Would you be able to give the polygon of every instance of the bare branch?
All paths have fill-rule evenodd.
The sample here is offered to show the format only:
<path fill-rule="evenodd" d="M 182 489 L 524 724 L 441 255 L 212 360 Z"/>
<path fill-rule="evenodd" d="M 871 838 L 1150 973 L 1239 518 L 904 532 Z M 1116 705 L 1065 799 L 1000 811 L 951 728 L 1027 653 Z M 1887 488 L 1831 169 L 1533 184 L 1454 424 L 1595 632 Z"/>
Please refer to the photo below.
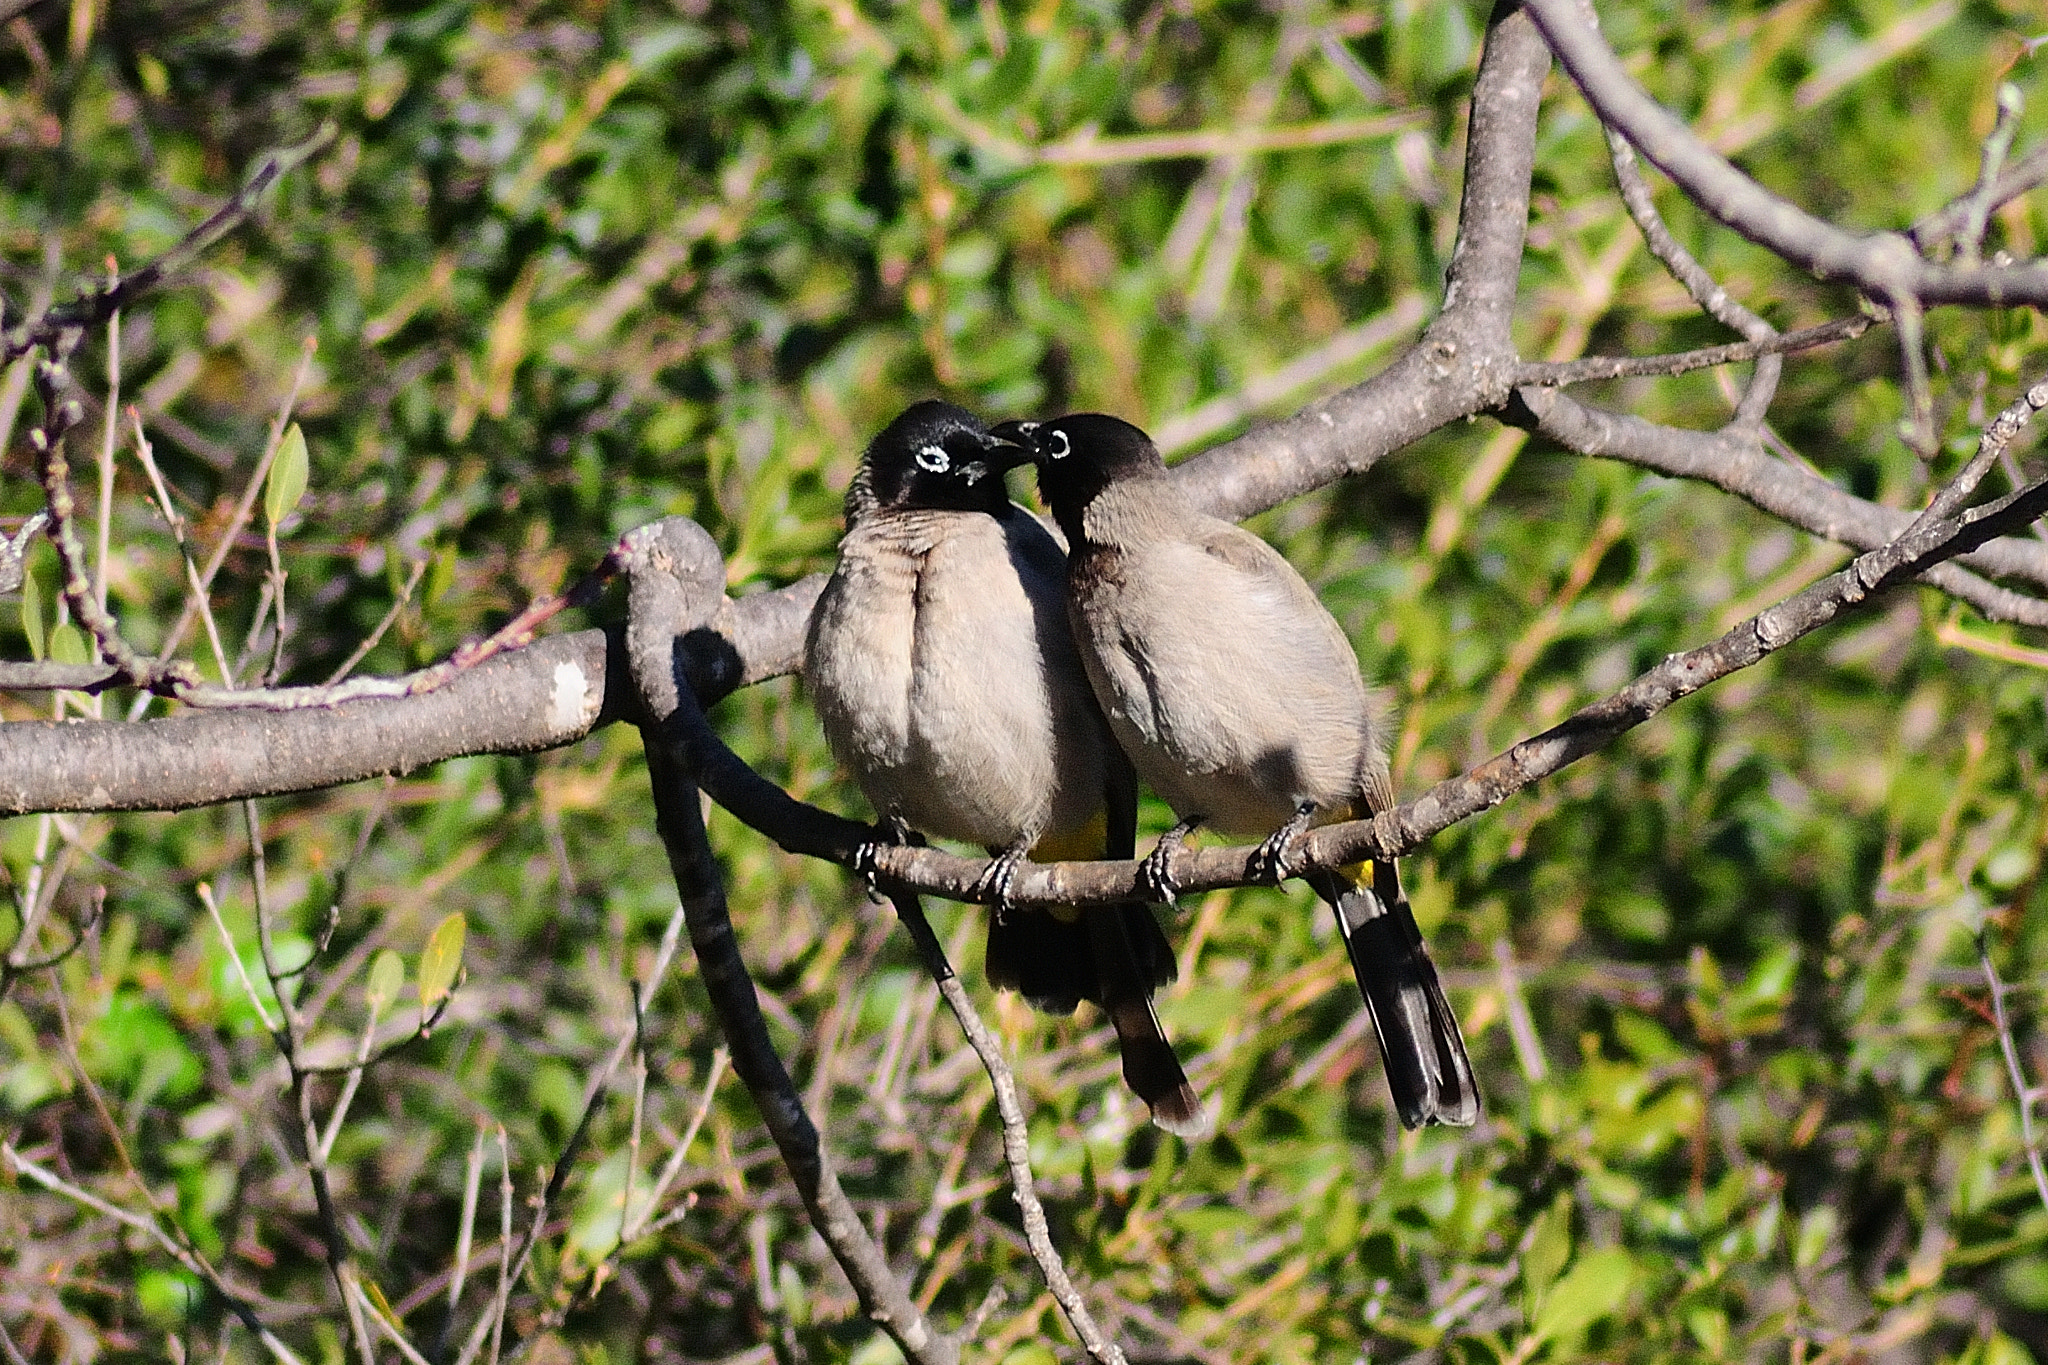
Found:
<path fill-rule="evenodd" d="M 1979 208 L 1982 185 L 1915 224 L 1907 234 L 1923 253 L 1933 254 L 1938 248 L 1962 236 L 1972 225 Z M 1998 175 L 1987 198 L 1982 201 L 1982 209 L 1987 218 L 1990 211 L 2048 182 L 2048 146 L 2042 146 L 2007 166 Z"/>
<path fill-rule="evenodd" d="M 0 334 L 0 364 L 5 364 L 39 346 L 48 347 L 67 332 L 99 327 L 124 305 L 155 290 L 169 276 L 206 251 L 249 217 L 265 191 L 282 175 L 306 162 L 332 142 L 338 132 L 336 125 L 327 121 L 305 142 L 268 153 L 240 191 L 166 252 L 126 276 L 111 278 L 99 288 L 43 310 Z"/>
<path fill-rule="evenodd" d="M 628 534 L 620 552 L 630 591 L 627 648 L 640 707 L 659 830 L 679 888 L 702 978 L 730 1048 L 734 1070 L 749 1088 L 816 1228 L 853 1285 L 868 1313 L 917 1365 L 957 1365 L 958 1344 L 933 1331 L 869 1235 L 839 1183 L 835 1168 L 768 1033 L 753 982 L 737 948 L 718 864 L 705 831 L 687 749 L 675 743 L 669 720 L 678 710 L 700 716 L 677 645 L 731 611 L 723 595 L 722 561 L 709 535 L 693 523 L 673 518 Z"/>
<path fill-rule="evenodd" d="M 1037 1196 L 1026 1120 L 1014 1077 L 999 1042 L 979 1016 L 923 912 L 918 895 L 904 892 L 889 896 L 925 966 L 991 1080 L 1003 1134 L 1003 1149 L 1012 1187 L 1021 1212 L 1027 1244 L 1050 1291 L 1091 1358 L 1105 1365 L 1126 1365 L 1122 1348 L 1103 1332 L 1074 1284 L 1052 1239 L 1042 1203 Z"/>
<path fill-rule="evenodd" d="M 1530 177 L 1535 151 L 1536 108 L 1550 57 L 1532 23 L 1518 8 L 1497 9 L 1474 87 L 1459 235 L 1448 270 L 1443 311 L 1418 342 L 1383 372 L 1271 425 L 1188 460 L 1176 468 L 1202 510 L 1236 520 L 1349 474 L 1361 473 L 1387 454 L 1454 420 L 1499 406 L 1508 399 L 1516 360 L 1509 332 L 1526 226 Z"/>
<path fill-rule="evenodd" d="M 1809 349 L 1861 336 L 1874 320 L 1859 315 L 1780 335 L 1773 330 L 1765 339 L 1663 355 L 1636 357 L 1591 357 L 1565 362 L 1524 362 L 1516 372 L 1517 385 L 1563 386 L 1576 383 L 1629 377 L 1668 376 L 1716 366 Z"/>
<path fill-rule="evenodd" d="M 1634 82 L 1611 49 L 1580 13 L 1577 0 L 1527 0 L 1526 7 L 1559 59 L 1604 124 L 1614 128 L 1678 184 L 1698 206 L 1740 234 L 1824 279 L 1847 279 L 1894 307 L 1907 298 L 1931 304 L 2019 305 L 2048 303 L 2048 263 L 1935 265 L 1921 258 L 1909 237 L 1895 231 L 1859 236 L 1830 224 L 1770 192 L 1730 164 Z"/>
<path fill-rule="evenodd" d="M 1986 934 L 1981 928 L 1976 938 L 1980 965 L 1989 989 L 1995 1026 L 2010 1081 L 2013 1085 L 2021 1129 L 2021 1141 L 2036 1188 L 2044 1207 L 2048 1207 L 2048 1170 L 2044 1165 L 2034 1127 L 2035 1092 L 2029 1087 L 2019 1058 L 2013 1030 L 2005 1006 L 2005 998 L 2008 988 L 1998 974 L 1991 960 Z"/>
<path fill-rule="evenodd" d="M 587 631 L 545 640 L 462 673 L 438 690 L 400 699 L 372 699 L 321 709 L 187 714 L 144 723 L 19 721 L 0 726 L 0 811 L 179 809 L 247 796 L 311 790 L 390 773 L 401 773 L 460 754 L 537 751 L 572 742 L 615 714 L 616 699 L 607 686 L 608 646 L 605 632 Z"/>
<path fill-rule="evenodd" d="M 1605 130 L 1620 197 L 1652 253 L 1708 315 L 1752 342 L 1761 343 L 1777 335 L 1776 329 L 1733 297 L 1708 273 L 1703 265 L 1674 238 L 1657 209 L 1633 149 L 1625 137 L 1609 126 Z M 1761 360 L 1739 404 L 1733 422 L 1739 430 L 1759 425 L 1775 393 L 1782 371 L 1782 360 L 1774 358 Z"/>
<path fill-rule="evenodd" d="M 1858 498 L 1815 474 L 1767 454 L 1752 434 L 1730 430 L 1708 433 L 1679 430 L 1581 403 L 1556 389 L 1527 387 L 1517 392 L 1517 408 L 1506 416 L 1579 453 L 1624 461 L 1665 474 L 1708 482 L 1797 527 L 1859 549 L 1876 549 L 1904 530 L 1914 515 Z M 2024 539 L 2002 539 L 1929 570 L 1928 581 L 1994 619 L 2048 625 L 2048 604 L 1990 583 L 1963 569 L 2048 583 L 2048 546 Z"/>

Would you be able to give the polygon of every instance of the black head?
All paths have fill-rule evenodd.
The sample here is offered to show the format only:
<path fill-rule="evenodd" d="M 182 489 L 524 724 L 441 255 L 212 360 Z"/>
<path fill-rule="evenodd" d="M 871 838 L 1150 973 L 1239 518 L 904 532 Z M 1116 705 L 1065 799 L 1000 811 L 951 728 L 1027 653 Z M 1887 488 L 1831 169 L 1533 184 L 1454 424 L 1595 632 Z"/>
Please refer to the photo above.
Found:
<path fill-rule="evenodd" d="M 1003 473 L 1030 461 L 1033 454 L 1019 442 L 994 435 L 976 416 L 956 406 L 933 399 L 914 404 L 885 427 L 870 443 L 849 496 L 849 510 L 929 508 L 1001 513 L 1009 504 Z"/>
<path fill-rule="evenodd" d="M 1079 543 L 1081 512 L 1102 490 L 1122 480 L 1163 476 L 1166 468 L 1157 448 L 1142 429 L 1111 415 L 1083 412 L 1037 422 L 1005 422 L 994 428 L 995 435 L 1023 442 L 1030 447 L 1030 460 L 1037 465 L 1041 495 L 1071 543 Z"/>

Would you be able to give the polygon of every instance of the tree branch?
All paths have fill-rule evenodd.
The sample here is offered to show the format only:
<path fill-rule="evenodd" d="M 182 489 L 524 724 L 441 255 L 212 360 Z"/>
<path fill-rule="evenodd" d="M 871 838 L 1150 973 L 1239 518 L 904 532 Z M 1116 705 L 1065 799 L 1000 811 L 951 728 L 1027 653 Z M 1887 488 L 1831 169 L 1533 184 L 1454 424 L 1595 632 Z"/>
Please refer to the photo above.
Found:
<path fill-rule="evenodd" d="M 1699 207 L 1741 235 L 1825 279 L 1847 279 L 1886 303 L 1961 304 L 1996 306 L 2048 304 L 2048 264 L 1941 266 L 1923 260 L 1906 234 L 1891 231 L 1859 236 L 1832 225 L 1770 192 L 1722 158 L 1630 78 L 1617 56 L 1581 14 L 1578 0 L 1527 0 L 1526 7 L 1553 51 L 1603 123 L 1615 129 L 1684 190 Z"/>
<path fill-rule="evenodd" d="M 1861 336 L 1874 319 L 1858 315 L 1783 334 L 1772 333 L 1762 340 L 1730 344 L 1671 354 L 1634 357 L 1595 356 L 1567 362 L 1525 362 L 1516 370 L 1516 385 L 1561 386 L 1591 381 L 1633 377 L 1667 376 L 1816 347 Z"/>
<path fill-rule="evenodd" d="M 679 711 L 701 715 L 691 689 L 704 683 L 706 670 L 692 667 L 687 643 L 732 610 L 723 593 L 723 562 L 708 534 L 687 519 L 673 518 L 628 533 L 618 555 L 628 575 L 630 599 L 626 643 L 656 806 L 657 827 L 669 855 L 704 983 L 731 1051 L 733 1068 L 750 1090 L 810 1216 L 811 1221 L 847 1275 L 867 1312 L 917 1365 L 957 1365 L 958 1343 L 933 1331 L 889 1266 L 842 1189 L 828 1152 L 767 1032 L 755 988 L 736 944 L 718 865 L 703 823 L 688 750 L 673 739 L 669 718 Z"/>
<path fill-rule="evenodd" d="M 930 975 L 991 1080 L 1001 1126 L 1003 1152 L 1031 1254 L 1045 1282 L 1091 1359 L 1106 1365 L 1127 1365 L 1123 1349 L 1102 1331 L 1075 1285 L 1052 1239 L 1044 1208 L 1036 1193 L 1027 1125 L 1015 1078 L 1002 1052 L 1001 1044 L 979 1016 L 925 916 L 919 899 L 915 893 L 895 892 L 889 897 Z"/>
<path fill-rule="evenodd" d="M 1201 510 L 1235 521 L 1344 476 L 1362 472 L 1390 453 L 1455 420 L 1498 406 L 1509 397 L 1516 360 L 1509 331 L 1527 220 L 1530 177 L 1535 155 L 1536 109 L 1550 57 L 1534 27 L 1521 11 L 1505 3 L 1495 10 L 1474 88 L 1459 233 L 1448 270 L 1443 310 L 1417 343 L 1377 376 L 1308 406 L 1302 412 L 1187 460 L 1176 468 Z"/>
<path fill-rule="evenodd" d="M 1554 388 L 1525 387 L 1517 392 L 1515 405 L 1502 416 L 1517 425 L 1524 425 L 1578 453 L 1623 461 L 1667 475 L 1709 482 L 1794 526 L 1864 551 L 1882 546 L 1913 522 L 1915 514 L 1858 498 L 1826 480 L 1766 453 L 1752 433 L 1731 430 L 1709 433 L 1670 428 L 1580 402 Z M 2019 538 L 1996 540 L 1930 571 L 1929 582 L 1995 619 L 2048 626 L 2048 603 L 1992 584 L 1965 569 L 2048 584 L 2048 544 Z"/>
<path fill-rule="evenodd" d="M 335 123 L 324 121 L 312 136 L 300 144 L 267 153 L 241 190 L 170 249 L 135 271 L 67 301 L 53 305 L 0 334 L 0 366 L 39 346 L 48 347 L 65 333 L 98 327 L 125 305 L 159 287 L 168 276 L 202 254 L 248 218 L 267 189 L 282 175 L 306 162 L 332 142 L 338 132 Z"/>

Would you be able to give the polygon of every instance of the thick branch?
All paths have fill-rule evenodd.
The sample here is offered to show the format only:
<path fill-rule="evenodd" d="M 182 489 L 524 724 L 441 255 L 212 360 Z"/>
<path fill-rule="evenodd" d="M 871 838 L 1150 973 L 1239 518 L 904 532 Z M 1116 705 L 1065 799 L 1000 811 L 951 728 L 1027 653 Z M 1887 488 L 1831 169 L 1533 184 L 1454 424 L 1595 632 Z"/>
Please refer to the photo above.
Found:
<path fill-rule="evenodd" d="M 957 1365 L 958 1344 L 931 1331 L 841 1188 L 829 1156 L 768 1033 L 753 983 L 738 950 L 717 862 L 702 821 L 689 751 L 672 740 L 667 718 L 678 710 L 700 715 L 691 689 L 708 684 L 725 659 L 689 653 L 688 642 L 715 628 L 733 609 L 723 594 L 723 561 L 707 532 L 686 519 L 672 518 L 629 533 L 618 552 L 629 579 L 629 621 L 625 641 L 646 747 L 659 830 L 669 854 L 704 983 L 731 1051 L 733 1068 L 750 1090 L 819 1234 L 849 1278 L 869 1315 L 886 1330 L 909 1359 L 922 1365 Z"/>
<path fill-rule="evenodd" d="M 1516 362 L 1508 328 L 1519 277 L 1534 155 L 1537 105 L 1550 57 L 1534 27 L 1521 11 L 1503 5 L 1495 14 L 1474 87 L 1459 234 L 1449 267 L 1443 311 L 1417 344 L 1379 375 L 1312 405 L 1292 416 L 1181 463 L 1176 469 L 1203 510 L 1235 521 L 1371 465 L 1447 423 L 1499 405 L 1508 395 Z"/>
<path fill-rule="evenodd" d="M 607 688 L 606 668 L 613 653 L 602 630 L 549 638 L 461 673 L 438 690 L 404 698 L 363 700 L 330 708 L 286 711 L 193 712 L 142 723 L 18 721 L 0 725 L 0 811 L 173 810 L 244 797 L 311 790 L 413 769 L 451 757 L 484 752 L 531 752 L 568 744 L 615 715 L 618 694 Z"/>

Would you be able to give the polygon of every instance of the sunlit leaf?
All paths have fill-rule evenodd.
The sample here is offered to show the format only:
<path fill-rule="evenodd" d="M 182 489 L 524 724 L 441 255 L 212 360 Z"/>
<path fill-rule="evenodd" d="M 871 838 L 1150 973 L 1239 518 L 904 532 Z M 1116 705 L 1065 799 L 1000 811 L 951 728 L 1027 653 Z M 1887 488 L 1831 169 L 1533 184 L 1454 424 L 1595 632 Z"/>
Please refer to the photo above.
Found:
<path fill-rule="evenodd" d="M 297 508 L 307 489 L 309 472 L 309 458 L 306 440 L 298 423 L 292 422 L 286 430 L 267 476 L 265 491 L 265 511 L 271 526 L 276 528 Z"/>
<path fill-rule="evenodd" d="M 451 991 L 460 969 L 466 930 L 466 919 L 461 911 L 449 913 L 436 925 L 421 955 L 418 984 L 419 999 L 423 1013 L 431 1013 Z"/>

